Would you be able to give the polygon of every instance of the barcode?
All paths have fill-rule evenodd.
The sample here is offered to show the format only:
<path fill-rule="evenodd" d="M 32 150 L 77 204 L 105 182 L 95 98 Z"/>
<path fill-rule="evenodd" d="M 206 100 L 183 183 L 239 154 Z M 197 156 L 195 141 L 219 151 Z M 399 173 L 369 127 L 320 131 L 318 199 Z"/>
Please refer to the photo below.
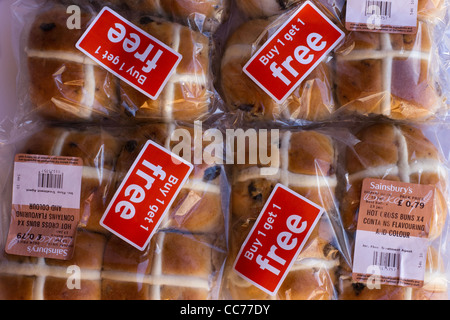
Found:
<path fill-rule="evenodd" d="M 63 173 L 48 173 L 39 171 L 38 174 L 38 187 L 41 188 L 62 189 L 63 187 Z"/>
<path fill-rule="evenodd" d="M 375 251 L 373 253 L 373 265 L 386 267 L 393 268 L 397 268 L 399 267 L 400 255 L 399 253 L 392 253 Z"/>
<path fill-rule="evenodd" d="M 367 16 L 371 16 L 375 15 L 385 17 L 391 17 L 392 6 L 392 2 L 388 1 L 377 1 L 367 0 L 366 2 L 366 6 L 365 15 Z"/>

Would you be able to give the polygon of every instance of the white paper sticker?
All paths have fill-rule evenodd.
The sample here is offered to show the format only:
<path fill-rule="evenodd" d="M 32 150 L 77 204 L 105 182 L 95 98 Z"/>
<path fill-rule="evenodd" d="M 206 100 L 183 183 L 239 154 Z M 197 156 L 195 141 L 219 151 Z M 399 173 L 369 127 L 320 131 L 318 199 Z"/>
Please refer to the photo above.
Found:
<path fill-rule="evenodd" d="M 16 161 L 14 169 L 14 185 L 12 202 L 17 205 L 27 205 L 34 203 L 58 204 L 64 208 L 69 208 L 80 209 L 80 204 L 81 180 L 83 167 L 80 165 L 57 164 L 53 162 L 43 163 L 43 161 L 57 161 L 54 159 L 59 159 L 60 163 L 66 157 L 55 157 L 31 155 L 20 155 L 20 156 L 29 158 L 28 162 Z M 71 161 L 72 158 L 67 157 L 67 161 Z"/>
<path fill-rule="evenodd" d="M 346 23 L 346 28 L 351 31 L 364 31 L 390 33 L 415 33 L 417 29 L 417 22 L 418 0 L 387 0 L 383 1 L 363 0 L 347 0 Z"/>
<path fill-rule="evenodd" d="M 425 268 L 428 239 L 419 238 L 415 237 L 405 238 L 398 237 L 394 240 L 390 237 L 383 234 L 377 234 L 373 232 L 358 230 L 355 245 L 355 259 L 353 268 L 353 272 L 357 274 L 363 274 L 373 276 L 383 276 L 383 282 L 387 284 L 409 286 L 420 286 L 424 279 Z"/>

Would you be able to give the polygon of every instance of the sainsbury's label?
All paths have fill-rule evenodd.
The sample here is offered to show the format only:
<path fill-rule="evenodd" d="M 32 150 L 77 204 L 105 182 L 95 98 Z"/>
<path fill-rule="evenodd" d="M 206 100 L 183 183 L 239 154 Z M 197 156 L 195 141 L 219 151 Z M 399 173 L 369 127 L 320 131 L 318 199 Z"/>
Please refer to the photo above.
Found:
<path fill-rule="evenodd" d="M 382 32 L 385 33 L 415 33 L 417 30 L 417 22 L 418 0 L 386 0 L 382 1 L 366 0 L 348 0 L 346 14 L 346 28 L 350 31 Z"/>
<path fill-rule="evenodd" d="M 149 140 L 142 149 L 108 206 L 100 222 L 102 226 L 141 251 L 146 248 L 159 225 L 193 169 L 193 165 L 150 140 Z"/>
<path fill-rule="evenodd" d="M 344 33 L 314 5 L 310 1 L 306 1 L 269 39 L 246 64 L 243 70 L 253 81 L 278 103 L 282 103 L 317 66 L 340 41 L 344 37 Z"/>
<path fill-rule="evenodd" d="M 431 215 L 434 207 L 435 186 L 415 184 L 368 178 L 363 181 L 355 245 L 353 273 L 353 279 L 358 282 L 363 282 L 372 277 L 372 279 L 378 279 L 380 284 L 385 284 L 418 287 L 423 285 Z"/>
<path fill-rule="evenodd" d="M 15 158 L 11 221 L 5 251 L 10 254 L 66 260 L 70 259 L 73 255 L 77 227 L 79 220 L 82 171 L 82 159 L 73 157 L 21 154 L 17 154 Z"/>
<path fill-rule="evenodd" d="M 76 47 L 107 70 L 152 99 L 157 99 L 160 93 L 182 58 L 180 54 L 154 37 L 145 32 L 122 17 L 108 7 L 104 7 L 77 43 Z"/>
<path fill-rule="evenodd" d="M 234 264 L 234 270 L 245 279 L 270 295 L 275 295 L 297 257 L 308 239 L 324 210 L 312 202 L 282 185 L 278 183 L 266 203 L 255 224 L 242 246 Z"/>

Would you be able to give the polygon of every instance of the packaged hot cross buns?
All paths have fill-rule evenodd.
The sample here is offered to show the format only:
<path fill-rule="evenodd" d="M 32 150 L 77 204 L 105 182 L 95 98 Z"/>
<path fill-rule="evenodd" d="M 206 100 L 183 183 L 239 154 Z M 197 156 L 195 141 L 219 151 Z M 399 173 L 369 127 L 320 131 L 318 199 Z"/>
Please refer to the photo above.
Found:
<path fill-rule="evenodd" d="M 174 72 L 169 78 L 158 97 L 154 100 L 150 98 L 123 81 L 119 81 L 120 103 L 125 110 L 125 114 L 129 118 L 140 121 L 155 120 L 169 122 L 175 120 L 192 121 L 206 116 L 213 107 L 214 95 L 210 70 L 210 52 L 211 46 L 209 37 L 180 24 L 175 22 L 164 21 L 148 16 L 144 16 L 135 21 L 135 25 L 167 45 L 182 56 L 181 60 Z"/>
<path fill-rule="evenodd" d="M 47 119 L 68 122 L 102 121 L 107 120 L 122 121 L 164 121 L 181 120 L 192 121 L 207 115 L 213 107 L 214 93 L 210 68 L 211 36 L 190 26 L 155 15 L 147 15 L 142 11 L 133 11 L 133 15 L 128 14 L 131 9 L 118 5 L 97 6 L 87 1 L 70 2 L 47 1 L 40 6 L 23 1 L 18 4 L 15 10 L 27 12 L 26 17 L 21 17 L 17 23 L 24 39 L 18 44 L 21 53 L 19 98 L 28 116 L 29 110 Z M 102 30 L 91 49 L 90 36 L 96 36 L 85 31 L 100 32 L 91 26 L 98 27 L 107 20 L 96 20 L 102 8 L 107 8 L 112 10 L 125 20 L 124 24 L 132 25 L 155 41 L 167 46 L 163 54 L 149 45 L 144 48 L 144 40 L 130 33 L 119 34 L 122 38 L 113 39 L 113 33 L 122 29 L 113 29 L 116 24 L 111 24 L 111 28 Z M 179 62 L 174 70 L 165 67 L 164 59 L 172 55 L 179 55 Z M 161 68 L 148 71 L 145 63 Z M 157 78 L 158 89 L 149 83 Z M 168 77 L 162 81 L 159 77 L 166 72 Z M 150 94 L 146 91 L 150 85 L 154 91 Z M 140 68 L 139 62 L 145 66 Z"/>
<path fill-rule="evenodd" d="M 335 200 L 334 193 L 337 182 L 335 173 L 336 153 L 332 139 L 328 135 L 315 131 L 281 131 L 279 138 L 272 136 L 269 141 L 259 144 L 259 150 L 249 147 L 246 154 L 251 155 L 253 149 L 265 152 L 272 161 L 238 162 L 233 171 L 231 190 L 231 210 L 228 265 L 225 272 L 223 289 L 225 297 L 231 299 L 331 300 L 336 298 L 335 286 L 336 282 L 335 273 L 340 263 L 341 255 L 340 242 L 335 231 Z M 312 231 L 303 248 L 297 256 L 278 290 L 273 296 L 262 290 L 237 273 L 233 267 L 240 249 L 250 232 L 278 182 L 326 210 Z M 253 272 L 261 271 L 257 268 Z"/>
<path fill-rule="evenodd" d="M 335 110 L 336 106 L 333 95 L 333 85 L 329 61 L 332 57 L 328 54 L 321 63 L 317 62 L 311 70 L 302 81 L 294 85 L 292 91 L 287 92 L 283 99 L 275 98 L 267 92 L 274 84 L 267 83 L 264 90 L 257 79 L 249 75 L 250 71 L 244 71 L 251 59 L 261 62 L 259 68 L 273 70 L 267 77 L 273 77 L 274 83 L 276 79 L 273 67 L 275 62 L 271 62 L 254 58 L 260 48 L 267 44 L 275 32 L 281 32 L 276 36 L 277 41 L 267 47 L 273 47 L 266 56 L 277 57 L 287 55 L 284 47 L 292 39 L 280 31 L 285 23 L 299 6 L 293 6 L 291 10 L 281 14 L 264 18 L 246 19 L 237 22 L 230 30 L 229 34 L 225 35 L 226 40 L 220 62 L 220 69 L 217 87 L 223 99 L 226 109 L 232 112 L 238 111 L 244 113 L 246 117 L 252 120 L 278 120 L 282 121 L 287 120 L 298 122 L 325 121 L 329 119 Z M 297 59 L 301 60 L 297 52 L 294 57 L 295 48 L 292 48 L 292 53 L 283 61 L 277 62 L 278 69 L 282 69 L 286 78 L 285 83 L 293 84 L 294 79 L 287 70 L 278 65 L 282 65 L 288 68 L 293 75 L 300 77 L 297 67 Z M 319 3 L 314 2 L 320 12 L 336 25 L 337 19 L 333 18 L 329 11 Z M 302 35 L 302 28 L 293 21 L 291 33 L 295 35 Z M 308 60 L 314 55 L 308 51 Z M 299 43 L 298 50 L 304 43 Z M 284 37 L 291 39 L 286 41 Z"/>
<path fill-rule="evenodd" d="M 250 119 L 269 120 L 299 119 L 308 120 L 324 120 L 329 118 L 336 107 L 332 96 L 331 86 L 330 71 L 326 63 L 321 63 L 293 92 L 284 103 L 279 104 L 265 92 L 250 78 L 243 72 L 243 68 L 255 52 L 255 47 L 263 44 L 267 39 L 267 33 L 271 28 L 271 20 L 256 19 L 243 23 L 230 37 L 227 41 L 221 63 L 221 78 L 220 82 L 224 100 L 227 106 L 232 110 L 242 110 Z"/>
<path fill-rule="evenodd" d="M 99 222 L 118 185 L 127 173 L 146 141 L 150 140 L 168 148 L 172 147 L 187 157 L 194 144 L 192 127 L 178 130 L 164 124 L 153 124 L 141 127 L 134 126 L 114 135 L 113 140 L 105 133 L 101 134 L 91 131 L 47 130 L 46 135 L 37 135 L 32 137 L 35 147 L 24 146 L 26 154 L 52 154 L 67 157 L 81 157 L 83 161 L 81 182 L 80 221 L 74 227 L 76 231 L 69 246 L 65 231 L 71 228 L 61 226 L 71 217 L 66 211 L 58 212 L 53 205 L 46 209 L 45 202 L 46 197 L 42 197 L 39 204 L 11 212 L 2 211 L 2 215 L 14 216 L 13 226 L 20 220 L 27 218 L 26 224 L 47 228 L 49 223 L 59 223 L 60 232 L 56 231 L 51 235 L 39 235 L 35 229 L 17 233 L 2 229 L 0 268 L 0 298 L 5 299 L 86 299 L 90 300 L 149 299 L 213 299 L 218 297 L 220 282 L 226 249 L 225 222 L 226 218 L 223 188 L 225 176 L 222 166 L 213 163 L 199 162 L 184 185 L 147 246 L 140 251 L 105 228 Z M 77 184 L 65 171 L 64 184 Z M 11 253 L 11 249 L 18 245 L 25 245 L 24 251 Z M 61 180 L 46 177 L 45 186 Z M 65 258 L 60 257 L 70 249 L 72 253 Z M 57 190 L 55 184 L 48 191 Z M 26 171 L 20 177 L 27 178 Z"/>
<path fill-rule="evenodd" d="M 49 126 L 30 136 L 27 140 L 20 144 L 15 164 L 14 177 L 6 187 L 11 189 L 4 198 L 9 205 L 3 206 L 2 211 L 0 270 L 0 298 L 5 299 L 36 299 L 101 299 L 101 273 L 107 232 L 98 223 L 114 192 L 114 171 L 116 162 L 122 147 L 120 142 L 105 130 L 91 127 L 69 128 Z M 57 167 L 47 168 L 46 156 L 58 157 Z M 71 159 L 81 159 L 73 167 Z M 13 191 L 13 180 L 17 188 Z M 76 213 L 71 208 L 80 209 Z M 11 198 L 11 192 L 16 195 Z"/>
<path fill-rule="evenodd" d="M 81 7 L 79 20 L 80 28 L 68 28 L 69 15 L 66 6 L 51 2 L 41 7 L 30 7 L 30 19 L 24 22 L 23 33 L 24 40 L 20 42 L 20 74 L 19 99 L 34 113 L 47 119 L 62 121 L 84 121 L 99 120 L 118 116 L 118 108 L 117 85 L 115 77 L 97 64 L 75 47 L 77 42 L 95 16 L 94 12 Z"/>
<path fill-rule="evenodd" d="M 150 241 L 150 245 L 143 251 L 139 251 L 118 237 L 112 235 L 107 243 L 104 259 L 104 267 L 102 287 L 102 299 L 118 299 L 185 300 L 190 299 L 199 300 L 218 299 L 222 270 L 226 255 L 225 214 L 227 205 L 224 201 L 226 180 L 223 166 L 201 160 L 194 161 L 194 152 L 203 151 L 200 143 L 200 150 L 194 151 L 194 133 L 193 128 L 163 124 L 159 125 L 152 124 L 143 126 L 131 135 L 118 160 L 117 167 L 118 183 L 124 177 L 148 139 L 152 140 L 192 163 L 195 167 Z M 201 135 L 195 138 L 202 139 Z"/>
<path fill-rule="evenodd" d="M 349 146 L 341 159 L 343 167 L 343 183 L 339 189 L 340 209 L 344 228 L 348 235 L 350 248 L 354 255 L 352 260 L 353 272 L 358 274 L 368 262 L 367 272 L 375 275 L 367 279 L 363 277 L 352 279 L 351 269 L 342 268 L 340 279 L 340 299 L 442 299 L 447 293 L 446 256 L 445 249 L 442 245 L 447 236 L 448 192 L 447 186 L 448 176 L 445 159 L 440 150 L 420 128 L 410 125 L 387 123 L 366 124 L 356 133 L 357 143 Z M 383 281 L 380 286 L 374 287 L 375 276 L 380 275 L 394 279 L 389 283 Z M 422 266 L 419 270 L 424 273 L 411 277 L 412 271 L 406 271 L 406 267 L 417 266 Z M 421 279 L 422 283 L 417 283 L 411 279 Z M 385 274 L 387 269 L 394 274 Z M 354 266 L 358 266 L 357 273 Z"/>
<path fill-rule="evenodd" d="M 443 1 L 434 1 L 424 0 L 418 2 L 417 21 L 417 29 L 411 33 L 389 33 L 383 29 L 376 32 L 354 31 L 348 32 L 345 41 L 347 50 L 343 50 L 336 54 L 334 76 L 337 102 L 339 106 L 338 115 L 354 115 L 376 117 L 383 117 L 391 119 L 409 121 L 426 121 L 445 115 L 446 108 L 443 102 L 442 91 L 442 84 L 439 78 L 440 58 L 437 51 L 436 25 L 442 22 L 442 17 L 446 10 Z M 391 7 L 385 7 L 386 14 L 393 14 Z"/>

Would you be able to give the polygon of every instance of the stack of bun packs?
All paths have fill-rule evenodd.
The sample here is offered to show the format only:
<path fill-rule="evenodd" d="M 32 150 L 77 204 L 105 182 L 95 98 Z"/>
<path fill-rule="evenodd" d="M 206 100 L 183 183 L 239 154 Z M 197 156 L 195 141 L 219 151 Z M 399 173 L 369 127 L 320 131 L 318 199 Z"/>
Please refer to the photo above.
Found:
<path fill-rule="evenodd" d="M 16 61 L 18 65 L 16 113 L 1 122 L 0 162 L 4 170 L 0 177 L 0 300 L 448 300 L 450 272 L 448 238 L 450 129 L 447 98 L 450 92 L 445 70 L 450 57 L 445 47 L 448 8 L 444 0 L 373 1 L 339 0 L 17 0 L 11 7 Z"/>

